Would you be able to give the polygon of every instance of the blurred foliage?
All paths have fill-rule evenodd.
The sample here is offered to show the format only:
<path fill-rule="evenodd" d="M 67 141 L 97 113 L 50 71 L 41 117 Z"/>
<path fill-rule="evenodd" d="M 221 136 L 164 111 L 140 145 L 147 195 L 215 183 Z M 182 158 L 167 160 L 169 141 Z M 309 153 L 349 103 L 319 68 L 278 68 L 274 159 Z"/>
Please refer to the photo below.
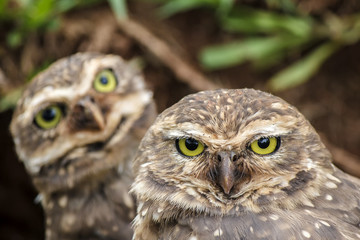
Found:
<path fill-rule="evenodd" d="M 247 62 L 251 62 L 256 69 L 267 69 L 271 67 L 288 65 L 270 78 L 267 85 L 271 91 L 279 91 L 302 84 L 312 77 L 325 61 L 336 51 L 344 46 L 356 43 L 360 38 L 360 13 L 343 16 L 337 16 L 328 11 L 322 15 L 316 17 L 305 14 L 294 4 L 293 0 L 263 0 L 261 8 L 254 8 L 249 5 L 241 4 L 235 0 L 141 0 L 157 3 L 159 16 L 163 18 L 194 9 L 205 8 L 213 12 L 221 29 L 225 32 L 232 33 L 234 37 L 233 41 L 206 47 L 199 53 L 199 60 L 205 69 L 214 70 L 226 68 Z M 21 46 L 28 35 L 34 32 L 39 32 L 55 30 L 60 26 L 61 14 L 73 9 L 91 6 L 106 0 L 0 0 L 0 23 L 3 28 L 7 46 L 13 48 Z M 107 0 L 117 18 L 122 19 L 128 16 L 126 0 Z M 8 108 L 13 107 L 21 91 L 16 89 L 0 97 L 0 112 Z M 46 61 L 45 65 L 33 71 L 29 77 L 33 76 L 52 62 Z"/>
<path fill-rule="evenodd" d="M 3 26 L 10 23 L 11 30 L 5 34 L 7 47 L 14 48 L 21 46 L 28 35 L 34 32 L 49 31 L 58 29 L 60 26 L 60 18 L 62 14 L 76 8 L 84 8 L 102 2 L 107 2 L 104 0 L 0 0 L 0 24 Z M 24 86 L 21 86 L 0 96 L 0 112 L 1 112 L 14 107 L 23 90 Z M 107 0 L 116 17 L 120 19 L 127 17 L 127 11 L 126 0 Z M 45 69 L 54 61 L 48 59 L 39 67 L 33 70 L 27 78 L 28 79 L 33 78 L 36 74 Z"/>
<path fill-rule="evenodd" d="M 13 25 L 11 31 L 7 34 L 6 38 L 8 46 L 13 47 L 17 47 L 21 45 L 29 33 L 36 31 L 57 29 L 60 25 L 59 20 L 60 14 L 72 9 L 92 5 L 101 1 L 102 0 L 0 0 L 0 24 L 9 23 Z"/>
<path fill-rule="evenodd" d="M 3 30 L 10 29 L 5 34 L 6 46 L 12 48 L 17 48 L 22 46 L 28 35 L 32 33 L 37 32 L 56 30 L 60 25 L 60 20 L 61 14 L 76 8 L 88 7 L 100 2 L 104 2 L 106 0 L 0 0 L 0 27 L 1 25 Z M 6 93 L 2 92 L 2 96 L 0 96 L 0 112 L 4 111 L 15 106 L 17 100 L 21 95 L 23 85 Z M 52 61 L 46 60 L 42 65 L 30 73 L 27 79 L 32 79 L 36 74 L 50 65 Z"/>
<path fill-rule="evenodd" d="M 22 92 L 28 82 L 39 73 L 49 67 L 53 61 L 49 59 L 42 63 L 42 65 L 32 71 L 28 77 L 24 82 L 24 85 L 22 85 L 9 91 L 2 95 L 0 95 L 0 113 L 7 110 L 15 107 L 16 105 L 17 100 L 21 97 Z"/>
<path fill-rule="evenodd" d="M 111 8 L 115 15 L 117 19 L 121 19 L 129 17 L 128 16 L 127 9 L 126 0 L 108 0 L 109 3 Z"/>
<path fill-rule="evenodd" d="M 278 91 L 297 86 L 305 82 L 312 77 L 325 61 L 339 48 L 359 41 L 360 35 L 360 13 L 349 16 L 337 16 L 328 12 L 321 16 L 314 17 L 301 12 L 292 0 L 265 0 L 266 8 L 254 8 L 237 3 L 233 0 L 152 0 L 160 5 L 158 12 L 161 17 L 169 17 L 175 14 L 197 8 L 207 8 L 214 12 L 220 26 L 225 31 L 239 36 L 239 40 L 212 46 L 205 47 L 199 55 L 199 59 L 204 68 L 208 70 L 217 70 L 241 64 L 249 61 L 257 68 L 266 69 L 293 59 L 297 60 L 270 78 L 267 85 L 271 91 Z"/>
<path fill-rule="evenodd" d="M 14 89 L 6 94 L 7 95 L 2 96 L 0 100 L 0 112 L 2 112 L 14 107 L 15 107 L 17 100 L 20 98 L 24 87 L 23 86 L 21 87 Z"/>

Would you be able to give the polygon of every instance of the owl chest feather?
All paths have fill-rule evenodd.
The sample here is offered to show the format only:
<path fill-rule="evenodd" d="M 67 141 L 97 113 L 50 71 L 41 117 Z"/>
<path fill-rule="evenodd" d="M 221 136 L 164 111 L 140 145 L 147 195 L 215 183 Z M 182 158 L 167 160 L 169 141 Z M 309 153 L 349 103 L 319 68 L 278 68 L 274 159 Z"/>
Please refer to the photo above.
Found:
<path fill-rule="evenodd" d="M 209 239 L 360 239 L 360 195 L 358 191 L 360 184 L 354 182 L 338 170 L 333 174 L 328 174 L 316 194 L 310 198 L 301 198 L 301 192 L 296 193 L 291 191 L 287 192 L 287 198 L 275 200 L 271 202 L 264 202 L 256 208 L 251 208 L 241 205 L 232 206 L 229 211 L 224 212 L 219 208 L 208 208 L 203 211 L 196 211 L 177 207 L 168 202 L 148 201 L 141 204 L 138 209 L 138 215 L 135 222 L 140 228 L 136 228 L 135 239 Z M 285 203 L 290 200 L 293 204 Z M 155 236 L 152 238 L 147 236 Z"/>
<path fill-rule="evenodd" d="M 45 197 L 42 203 L 44 207 L 46 216 L 46 236 L 47 240 L 66 239 L 131 239 L 132 231 L 130 227 L 130 223 L 135 214 L 134 201 L 128 192 L 128 187 L 119 177 L 111 179 L 107 179 L 106 182 L 101 182 L 96 185 L 83 186 L 79 189 L 74 189 L 70 191 L 62 192 L 57 192 Z"/>

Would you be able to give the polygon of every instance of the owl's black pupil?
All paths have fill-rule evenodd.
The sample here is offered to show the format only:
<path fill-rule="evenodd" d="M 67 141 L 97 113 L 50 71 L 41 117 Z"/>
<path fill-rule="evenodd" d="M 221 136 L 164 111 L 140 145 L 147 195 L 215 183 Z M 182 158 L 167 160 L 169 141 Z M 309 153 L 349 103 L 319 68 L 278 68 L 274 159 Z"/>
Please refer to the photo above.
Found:
<path fill-rule="evenodd" d="M 108 83 L 108 78 L 104 76 L 101 76 L 100 81 L 103 85 L 109 84 Z"/>
<path fill-rule="evenodd" d="M 197 149 L 199 144 L 198 141 L 192 138 L 189 138 L 185 140 L 185 145 L 187 149 L 193 151 Z"/>
<path fill-rule="evenodd" d="M 269 138 L 260 138 L 258 141 L 258 146 L 263 149 L 267 148 L 270 144 L 270 142 Z"/>
<path fill-rule="evenodd" d="M 42 114 L 42 116 L 43 120 L 48 121 L 52 121 L 56 116 L 56 109 L 52 108 L 48 108 L 44 110 Z"/>

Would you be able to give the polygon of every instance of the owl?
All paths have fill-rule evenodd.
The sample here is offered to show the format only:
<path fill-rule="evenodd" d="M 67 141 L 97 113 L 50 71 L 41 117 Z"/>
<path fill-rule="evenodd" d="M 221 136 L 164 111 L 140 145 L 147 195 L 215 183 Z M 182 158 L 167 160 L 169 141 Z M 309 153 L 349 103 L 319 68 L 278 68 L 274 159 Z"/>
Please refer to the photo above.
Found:
<path fill-rule="evenodd" d="M 195 240 L 230 239 L 360 239 L 360 180 L 344 173 L 331 163 L 331 156 L 314 129 L 298 110 L 283 100 L 268 93 L 251 89 L 224 90 L 206 91 L 187 96 L 159 115 L 142 140 L 134 162 L 134 170 L 137 176 L 131 190 L 136 196 L 138 202 L 137 215 L 134 221 L 134 239 L 184 239 Z"/>
<path fill-rule="evenodd" d="M 142 75 L 118 56 L 93 53 L 79 53 L 57 61 L 44 71 L 36 76 L 24 92 L 16 107 L 10 127 L 18 155 L 32 179 L 35 187 L 39 192 L 39 197 L 45 213 L 46 221 L 46 240 L 67 239 L 132 239 L 131 221 L 135 215 L 136 210 L 133 197 L 127 192 L 134 179 L 131 168 L 132 162 L 141 139 L 156 116 L 156 110 L 152 97 L 152 91 L 146 90 Z"/>

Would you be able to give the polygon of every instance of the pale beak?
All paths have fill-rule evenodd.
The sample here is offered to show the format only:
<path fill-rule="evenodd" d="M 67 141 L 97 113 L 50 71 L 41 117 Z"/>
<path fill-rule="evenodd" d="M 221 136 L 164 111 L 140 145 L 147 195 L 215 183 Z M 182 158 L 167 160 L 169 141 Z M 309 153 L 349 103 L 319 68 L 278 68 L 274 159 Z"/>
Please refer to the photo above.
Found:
<path fill-rule="evenodd" d="M 99 107 L 91 97 L 87 96 L 78 101 L 78 102 L 74 108 L 73 113 L 73 119 L 75 122 L 75 127 L 79 129 L 96 129 L 103 130 L 105 126 L 105 121 L 102 113 L 100 108 Z"/>
<path fill-rule="evenodd" d="M 234 162 L 234 158 L 236 162 L 236 155 L 234 152 L 230 151 L 231 152 L 219 152 L 218 155 L 219 166 L 218 173 L 219 171 L 218 183 L 222 188 L 225 194 L 229 194 L 233 187 L 235 182 L 235 177 L 236 167 Z"/>

